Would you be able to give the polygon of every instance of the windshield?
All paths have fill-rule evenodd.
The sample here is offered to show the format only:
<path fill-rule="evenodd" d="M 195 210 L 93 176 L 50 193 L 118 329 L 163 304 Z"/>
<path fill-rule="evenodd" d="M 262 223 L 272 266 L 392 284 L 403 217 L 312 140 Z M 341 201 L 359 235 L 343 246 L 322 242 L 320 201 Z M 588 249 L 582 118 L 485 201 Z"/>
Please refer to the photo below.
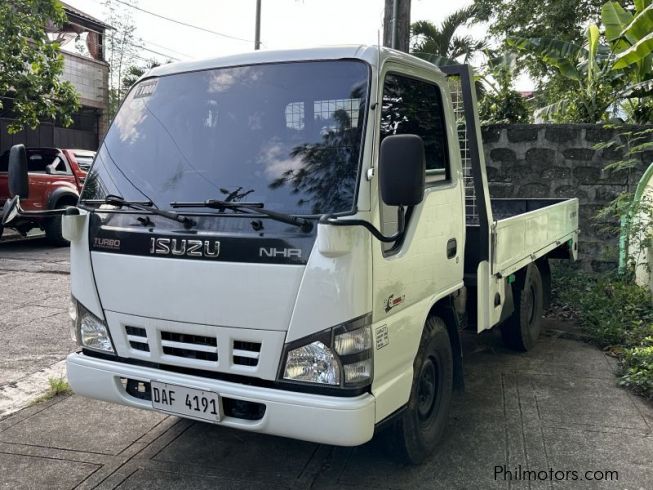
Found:
<path fill-rule="evenodd" d="M 151 201 L 159 208 L 170 208 L 170 202 L 213 199 L 263 203 L 266 209 L 301 215 L 351 211 L 354 206 L 368 89 L 369 69 L 362 61 L 334 61 L 266 64 L 201 71 L 146 79 L 131 90 L 109 130 L 86 182 L 81 199 L 103 199 L 108 194 L 117 194 L 126 200 Z"/>

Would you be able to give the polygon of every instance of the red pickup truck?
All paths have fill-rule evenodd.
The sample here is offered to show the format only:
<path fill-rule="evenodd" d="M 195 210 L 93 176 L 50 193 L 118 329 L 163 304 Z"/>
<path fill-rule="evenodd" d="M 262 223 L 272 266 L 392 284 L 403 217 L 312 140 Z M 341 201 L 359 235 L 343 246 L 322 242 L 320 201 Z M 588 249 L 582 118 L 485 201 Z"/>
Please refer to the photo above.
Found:
<path fill-rule="evenodd" d="M 87 150 L 81 150 L 50 148 L 27 148 L 27 152 L 30 194 L 29 199 L 21 200 L 21 206 L 27 211 L 54 209 L 76 205 L 85 178 L 95 153 Z M 23 234 L 37 227 L 45 231 L 47 241 L 54 245 L 62 246 L 68 244 L 61 232 L 61 216 L 50 218 L 30 218 L 17 221 L 12 227 Z M 5 151 L 0 157 L 0 207 L 10 198 L 7 177 L 9 151 Z M 0 238 L 3 230 L 0 224 Z"/>

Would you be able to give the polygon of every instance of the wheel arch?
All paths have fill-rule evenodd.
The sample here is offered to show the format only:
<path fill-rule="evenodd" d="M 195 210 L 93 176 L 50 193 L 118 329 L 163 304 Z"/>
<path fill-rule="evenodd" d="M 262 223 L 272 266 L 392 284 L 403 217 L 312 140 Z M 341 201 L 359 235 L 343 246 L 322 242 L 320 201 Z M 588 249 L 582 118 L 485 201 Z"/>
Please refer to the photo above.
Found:
<path fill-rule="evenodd" d="M 460 333 L 460 320 L 454 304 L 454 298 L 452 294 L 436 301 L 429 311 L 428 317 L 435 316 L 442 318 L 446 326 L 451 346 L 453 358 L 453 386 L 456 391 L 464 391 L 463 355 L 462 352 L 462 343 Z"/>
<path fill-rule="evenodd" d="M 79 198 L 79 194 L 70 189 L 66 187 L 61 187 L 54 190 L 50 195 L 48 199 L 48 209 L 55 209 L 59 207 L 59 205 L 65 203 L 74 206 L 77 202 Z"/>

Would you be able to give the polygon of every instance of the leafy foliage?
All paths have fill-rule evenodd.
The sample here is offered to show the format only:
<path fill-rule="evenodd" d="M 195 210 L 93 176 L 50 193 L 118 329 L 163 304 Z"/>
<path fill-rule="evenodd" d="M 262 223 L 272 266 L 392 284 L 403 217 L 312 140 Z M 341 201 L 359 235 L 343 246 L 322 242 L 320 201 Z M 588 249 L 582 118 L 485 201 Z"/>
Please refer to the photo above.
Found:
<path fill-rule="evenodd" d="M 608 47 L 600 42 L 600 30 L 594 23 L 588 27 L 586 45 L 580 45 L 553 38 L 531 38 L 517 37 L 508 39 L 508 44 L 521 51 L 530 53 L 557 70 L 560 76 L 566 79 L 568 84 L 565 93 L 561 93 L 557 101 L 540 109 L 538 113 L 545 118 L 560 122 L 576 122 L 595 123 L 608 118 L 608 110 L 616 101 L 615 91 L 623 85 L 623 74 L 612 70 L 614 59 Z"/>
<path fill-rule="evenodd" d="M 585 26 L 589 23 L 599 21 L 601 8 L 605 0 L 560 0 L 552 1 L 530 0 L 474 0 L 477 20 L 488 21 L 489 32 L 503 42 L 511 37 L 552 38 L 575 44 L 582 44 L 585 37 Z M 525 52 L 521 52 L 518 60 L 520 67 L 526 66 L 534 78 L 544 81 L 546 86 L 557 78 L 557 72 L 551 70 L 547 64 Z M 631 0 L 620 0 L 620 4 L 625 5 L 633 4 Z"/>
<path fill-rule="evenodd" d="M 623 366 L 624 371 L 620 381 L 620 385 L 628 387 L 639 393 L 653 399 L 653 336 L 649 336 L 642 339 L 640 346 L 627 349 L 624 351 Z"/>
<path fill-rule="evenodd" d="M 588 25 L 585 43 L 564 40 L 563 34 L 553 37 L 514 36 L 507 39 L 507 43 L 521 52 L 533 56 L 546 66 L 555 70 L 557 77 L 572 83 L 571 90 L 554 77 L 547 85 L 548 104 L 537 114 L 559 122 L 595 122 L 608 119 L 611 115 L 608 111 L 624 113 L 637 124 L 653 121 L 653 104 L 650 99 L 653 94 L 653 4 L 650 0 L 636 0 L 634 13 L 626 9 L 617 1 L 605 2 L 600 11 L 600 17 L 605 27 L 603 36 L 599 27 L 593 23 Z"/>
<path fill-rule="evenodd" d="M 522 96 L 512 88 L 513 74 L 516 68 L 516 55 L 510 52 L 501 56 L 490 57 L 480 77 L 487 87 L 479 99 L 479 116 L 482 124 L 499 124 L 528 123 L 530 116 L 530 112 L 526 102 Z"/>
<path fill-rule="evenodd" d="M 643 123 L 653 122 L 653 105 L 651 99 L 653 95 L 653 3 L 649 0 L 638 0 L 635 4 L 635 12 L 627 11 L 616 2 L 607 2 L 602 8 L 602 18 L 605 25 L 605 36 L 608 41 L 615 56 L 613 71 L 623 72 L 628 81 L 627 86 L 618 93 L 617 97 L 623 100 L 624 108 L 634 122 Z"/>
<path fill-rule="evenodd" d="M 4 107 L 6 100 L 12 100 L 11 113 L 14 120 L 9 127 L 9 132 L 16 133 L 25 127 L 36 128 L 41 120 L 58 118 L 65 126 L 72 124 L 72 114 L 79 108 L 79 98 L 73 86 L 69 82 L 61 80 L 63 69 L 63 59 L 58 42 L 49 40 L 45 27 L 49 25 L 61 26 L 65 21 L 65 14 L 61 5 L 57 0 L 12 0 L 0 2 L 0 110 Z"/>
<path fill-rule="evenodd" d="M 612 274 L 604 275 L 594 275 L 563 267 L 559 267 L 554 270 L 553 281 L 553 301 L 559 305 L 568 305 L 577 310 L 581 326 L 590 336 L 593 341 L 619 358 L 621 367 L 620 383 L 649 398 L 653 398 L 653 306 L 650 292 L 634 284 L 625 277 Z"/>
<path fill-rule="evenodd" d="M 583 26 L 589 21 L 598 21 L 600 13 L 604 0 L 557 0 L 553 2 L 543 2 L 539 0 L 474 0 L 474 5 L 477 9 L 477 16 L 479 20 L 490 21 L 489 29 L 492 34 L 502 39 L 514 36 L 551 37 L 557 37 L 563 40 L 579 43 L 583 37 Z M 625 5 L 632 2 L 624 1 L 620 3 Z"/>
<path fill-rule="evenodd" d="M 633 194 L 628 190 L 637 184 L 637 168 L 642 162 L 642 158 L 646 152 L 653 151 L 653 128 L 639 130 L 621 130 L 616 139 L 595 145 L 594 149 L 604 150 L 608 149 L 615 153 L 621 153 L 623 157 L 607 165 L 603 170 L 609 173 L 619 173 L 625 175 L 627 190 L 621 193 L 607 206 L 600 210 L 595 219 L 600 223 L 604 223 L 602 227 L 608 233 L 614 235 L 621 234 L 626 243 L 637 244 L 626 261 L 624 273 L 628 279 L 633 280 L 637 271 L 643 267 L 648 267 L 644 259 L 646 250 L 650 245 L 653 238 L 653 229 L 650 225 L 653 221 L 653 204 L 649 196 L 644 196 L 638 201 L 633 200 Z"/>

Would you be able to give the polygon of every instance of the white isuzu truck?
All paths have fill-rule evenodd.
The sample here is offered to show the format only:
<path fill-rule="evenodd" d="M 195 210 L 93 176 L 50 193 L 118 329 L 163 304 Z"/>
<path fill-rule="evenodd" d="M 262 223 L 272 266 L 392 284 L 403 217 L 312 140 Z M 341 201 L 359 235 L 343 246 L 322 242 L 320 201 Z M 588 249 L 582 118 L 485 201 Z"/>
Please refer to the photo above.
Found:
<path fill-rule="evenodd" d="M 463 386 L 460 329 L 469 328 L 480 332 L 498 325 L 508 346 L 528 351 L 537 339 L 550 285 L 548 259 L 577 257 L 578 200 L 490 199 L 469 68 L 463 66 L 439 68 L 407 54 L 377 47 L 357 46 L 286 51 L 264 51 L 204 61 L 170 64 L 153 69 L 130 90 L 96 156 L 77 206 L 66 209 L 62 222 L 66 238 L 71 242 L 72 334 L 80 348 L 67 359 L 68 379 L 75 393 L 97 399 L 246 430 L 335 445 L 361 445 L 381 431 L 403 458 L 416 464 L 425 458 L 443 433 L 453 390 Z M 13 198 L 4 208 L 5 226 L 26 213 L 18 202 L 29 194 L 23 147 L 11 151 L 10 182 Z"/>

